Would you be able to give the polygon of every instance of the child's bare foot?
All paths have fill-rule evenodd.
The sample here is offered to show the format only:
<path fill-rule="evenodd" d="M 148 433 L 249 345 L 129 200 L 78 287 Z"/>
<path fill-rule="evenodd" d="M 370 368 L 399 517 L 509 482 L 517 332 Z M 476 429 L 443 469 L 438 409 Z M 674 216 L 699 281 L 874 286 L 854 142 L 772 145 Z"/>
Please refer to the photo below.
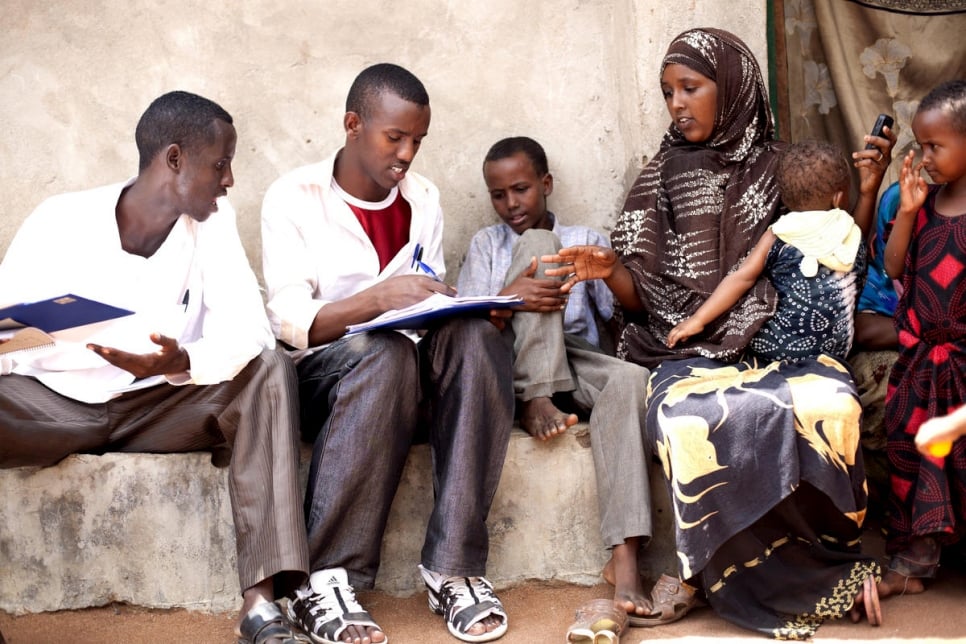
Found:
<path fill-rule="evenodd" d="M 624 540 L 626 543 L 613 547 L 611 558 L 605 566 L 603 573 L 605 580 L 615 587 L 614 602 L 621 608 L 630 615 L 646 615 L 653 612 L 649 595 L 645 593 L 638 569 L 637 558 L 639 539 L 635 537 Z"/>
<path fill-rule="evenodd" d="M 566 414 L 555 407 L 549 397 L 538 397 L 522 403 L 522 408 L 520 422 L 524 430 L 534 437 L 544 440 L 548 440 L 565 432 L 568 427 L 572 426 L 578 422 L 577 414 Z"/>
<path fill-rule="evenodd" d="M 884 598 L 892 595 L 917 594 L 924 592 L 925 588 L 922 580 L 916 577 L 907 577 L 893 570 L 888 570 L 883 577 L 881 581 L 877 583 L 877 588 L 879 596 Z"/>
<path fill-rule="evenodd" d="M 932 577 L 939 563 L 941 551 L 941 547 L 937 539 L 929 535 L 914 536 L 902 551 L 894 553 L 882 581 L 877 584 L 878 593 L 880 597 L 887 597 L 892 595 L 913 594 L 921 593 L 926 589 L 922 579 Z"/>

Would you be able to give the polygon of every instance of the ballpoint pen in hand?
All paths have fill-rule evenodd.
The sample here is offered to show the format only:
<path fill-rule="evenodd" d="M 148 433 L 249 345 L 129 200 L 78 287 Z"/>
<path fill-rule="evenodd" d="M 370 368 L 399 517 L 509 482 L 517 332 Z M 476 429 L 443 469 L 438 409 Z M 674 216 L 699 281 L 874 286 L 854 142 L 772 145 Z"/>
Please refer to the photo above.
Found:
<path fill-rule="evenodd" d="M 442 281 L 432 268 L 427 264 L 422 261 L 423 247 L 418 242 L 415 247 L 411 267 L 417 270 L 421 270 L 430 277 L 437 281 Z"/>

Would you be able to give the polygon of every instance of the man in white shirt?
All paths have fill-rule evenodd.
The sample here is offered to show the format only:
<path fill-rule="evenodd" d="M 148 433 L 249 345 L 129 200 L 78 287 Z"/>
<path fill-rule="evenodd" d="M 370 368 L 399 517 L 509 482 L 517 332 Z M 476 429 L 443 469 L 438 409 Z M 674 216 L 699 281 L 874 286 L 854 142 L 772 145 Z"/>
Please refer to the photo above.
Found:
<path fill-rule="evenodd" d="M 135 135 L 140 157 L 139 174 L 127 182 L 49 198 L 23 223 L 0 265 L 0 303 L 35 301 L 70 293 L 136 312 L 81 345 L 65 343 L 48 351 L 14 356 L 9 372 L 0 377 L 0 467 L 52 465 L 71 453 L 212 451 L 214 464 L 228 467 L 243 603 L 237 630 L 243 642 L 295 642 L 301 640 L 274 602 L 274 583 L 283 588 L 298 585 L 309 571 L 303 517 L 299 507 L 296 379 L 290 358 L 275 347 L 256 282 L 241 245 L 226 192 L 233 184 L 231 165 L 237 139 L 230 114 L 210 100 L 185 92 L 171 92 L 156 99 L 140 118 Z"/>
<path fill-rule="evenodd" d="M 426 420 L 433 457 L 435 501 L 423 547 L 420 570 L 428 590 L 431 610 L 443 615 L 451 635 L 469 641 L 492 641 L 507 631 L 507 616 L 484 575 L 488 548 L 486 519 L 501 473 L 513 418 L 510 345 L 487 319 L 454 317 L 435 324 L 422 335 L 380 330 L 346 335 L 346 327 L 421 301 L 435 293 L 454 294 L 441 279 L 444 274 L 442 243 L 443 222 L 438 190 L 430 181 L 408 169 L 430 124 L 429 99 L 421 82 L 407 70 L 392 64 L 376 64 L 362 71 L 349 90 L 344 121 L 345 145 L 326 161 L 294 170 L 274 182 L 265 196 L 262 217 L 264 275 L 269 293 L 268 313 L 275 335 L 297 352 L 303 436 L 315 444 L 306 502 L 312 575 L 289 604 L 289 614 L 319 642 L 385 642 L 387 637 L 354 598 L 354 587 L 371 588 L 375 579 L 387 517 L 418 423 Z"/>

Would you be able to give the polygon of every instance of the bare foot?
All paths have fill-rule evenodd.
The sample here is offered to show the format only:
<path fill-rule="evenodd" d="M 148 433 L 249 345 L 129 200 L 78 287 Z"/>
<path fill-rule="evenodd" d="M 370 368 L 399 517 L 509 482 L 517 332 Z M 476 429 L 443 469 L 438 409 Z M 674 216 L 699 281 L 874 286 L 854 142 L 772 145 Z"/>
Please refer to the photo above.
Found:
<path fill-rule="evenodd" d="M 565 432 L 568 427 L 572 426 L 578 422 L 577 414 L 566 414 L 555 407 L 549 397 L 538 397 L 522 403 L 522 408 L 520 422 L 524 430 L 534 437 L 544 440 L 548 440 Z"/>
<path fill-rule="evenodd" d="M 349 625 L 341 635 L 342 641 L 348 644 L 377 644 L 385 641 L 385 634 L 377 628 L 369 627 L 364 627 L 357 625 Z"/>
<path fill-rule="evenodd" d="M 893 570 L 888 570 L 881 581 L 877 584 L 878 595 L 883 598 L 893 595 L 914 594 L 918 594 L 924 592 L 925 588 L 921 579 L 916 577 L 907 577 Z"/>
<path fill-rule="evenodd" d="M 241 637 L 241 625 L 248 613 L 259 604 L 272 601 L 274 596 L 273 581 L 270 577 L 246 589 L 243 593 L 243 603 L 238 620 L 235 627 L 235 636 Z"/>
<path fill-rule="evenodd" d="M 633 537 L 625 540 L 623 544 L 618 545 L 613 548 L 611 558 L 605 566 L 603 573 L 605 580 L 615 587 L 614 602 L 621 608 L 630 615 L 647 615 L 652 612 L 652 608 L 649 594 L 645 593 L 638 569 L 637 555 L 639 544 L 639 537 Z"/>
<path fill-rule="evenodd" d="M 849 609 L 849 615 L 852 622 L 857 623 L 862 619 L 864 604 L 863 592 L 859 592 L 855 598 L 851 609 Z"/>
<path fill-rule="evenodd" d="M 933 536 L 929 535 L 918 535 L 911 538 L 909 542 L 903 550 L 894 554 L 882 581 L 877 584 L 878 596 L 883 597 L 894 595 L 923 593 L 925 589 L 922 577 L 931 577 L 939 563 L 941 550 L 940 542 Z"/>
<path fill-rule="evenodd" d="M 503 624 L 503 618 L 495 615 L 490 615 L 470 627 L 465 633 L 472 636 L 479 636 L 485 633 L 494 631 Z"/>

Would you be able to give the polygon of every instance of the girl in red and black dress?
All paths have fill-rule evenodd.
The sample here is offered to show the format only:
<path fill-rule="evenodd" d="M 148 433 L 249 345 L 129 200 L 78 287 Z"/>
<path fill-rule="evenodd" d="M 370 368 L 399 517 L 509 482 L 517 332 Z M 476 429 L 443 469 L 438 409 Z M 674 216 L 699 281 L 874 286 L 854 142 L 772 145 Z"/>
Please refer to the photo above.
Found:
<path fill-rule="evenodd" d="M 948 456 L 920 455 L 914 441 L 923 421 L 952 412 L 966 401 L 966 215 L 966 81 L 951 81 L 938 86 L 923 99 L 911 124 L 923 158 L 915 164 L 915 150 L 906 155 L 900 175 L 900 207 L 886 247 L 885 264 L 889 276 L 902 280 L 903 292 L 894 318 L 899 340 L 899 358 L 891 373 L 886 405 L 887 449 L 891 470 L 891 483 L 887 547 L 891 558 L 888 571 L 879 585 L 880 596 L 924 591 L 923 580 L 935 576 L 942 545 L 956 541 L 962 535 L 966 518 L 966 441 L 955 441 Z M 919 173 L 924 169 L 934 184 L 929 186 Z"/>

